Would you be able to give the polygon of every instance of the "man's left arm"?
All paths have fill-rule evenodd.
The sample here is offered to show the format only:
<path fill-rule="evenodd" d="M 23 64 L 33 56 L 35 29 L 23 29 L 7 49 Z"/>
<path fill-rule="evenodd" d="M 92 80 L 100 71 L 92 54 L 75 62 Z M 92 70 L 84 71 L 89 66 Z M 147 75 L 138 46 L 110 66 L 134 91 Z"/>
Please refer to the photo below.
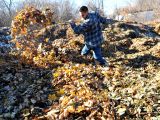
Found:
<path fill-rule="evenodd" d="M 112 19 L 108 19 L 104 17 L 103 17 L 100 15 L 98 14 L 100 13 L 96 13 L 98 18 L 100 21 L 100 23 L 105 24 L 111 24 L 115 22 L 116 21 Z"/>

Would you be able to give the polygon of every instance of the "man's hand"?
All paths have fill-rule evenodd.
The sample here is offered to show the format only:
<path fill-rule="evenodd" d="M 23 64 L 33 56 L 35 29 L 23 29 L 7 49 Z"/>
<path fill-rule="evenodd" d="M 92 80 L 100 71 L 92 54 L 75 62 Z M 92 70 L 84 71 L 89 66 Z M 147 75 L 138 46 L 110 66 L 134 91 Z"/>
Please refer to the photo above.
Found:
<path fill-rule="evenodd" d="M 74 24 L 76 22 L 72 19 L 71 19 L 68 21 L 70 24 Z"/>
<path fill-rule="evenodd" d="M 73 28 L 74 25 L 75 27 L 75 21 L 72 19 L 68 21 L 72 28 Z"/>

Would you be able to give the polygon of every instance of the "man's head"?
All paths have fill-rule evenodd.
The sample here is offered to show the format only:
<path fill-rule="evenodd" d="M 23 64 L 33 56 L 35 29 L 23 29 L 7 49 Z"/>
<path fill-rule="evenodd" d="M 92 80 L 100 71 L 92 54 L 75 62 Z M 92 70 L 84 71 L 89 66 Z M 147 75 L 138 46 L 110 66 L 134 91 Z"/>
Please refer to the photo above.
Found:
<path fill-rule="evenodd" d="M 82 18 L 85 19 L 87 17 L 88 13 L 88 8 L 86 6 L 82 6 L 79 11 Z"/>

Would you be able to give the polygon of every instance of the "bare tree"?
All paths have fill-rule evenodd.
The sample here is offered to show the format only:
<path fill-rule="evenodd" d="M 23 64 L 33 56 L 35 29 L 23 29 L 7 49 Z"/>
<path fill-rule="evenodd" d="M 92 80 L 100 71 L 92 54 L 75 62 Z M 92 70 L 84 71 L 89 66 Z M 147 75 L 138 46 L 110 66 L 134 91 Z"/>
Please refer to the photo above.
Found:
<path fill-rule="evenodd" d="M 61 0 L 59 6 L 59 15 L 60 21 L 65 21 L 73 18 L 77 16 L 76 15 L 75 12 L 76 14 L 76 9 L 74 8 L 74 4 L 72 3 L 68 0 Z"/>
<path fill-rule="evenodd" d="M 13 0 L 1 0 L 0 3 L 1 1 L 2 5 L 5 5 L 3 6 L 7 9 L 10 16 L 11 18 L 12 14 L 12 10 Z"/>
<path fill-rule="evenodd" d="M 104 1 L 102 0 L 90 0 L 89 2 L 95 5 L 97 9 L 102 10 L 104 9 Z"/>
<path fill-rule="evenodd" d="M 23 2 L 19 2 L 18 5 L 19 3 L 17 10 L 18 8 L 18 11 L 22 9 L 23 8 L 25 7 L 23 6 L 32 6 L 38 9 L 43 10 L 47 8 L 49 8 L 53 13 L 54 11 L 53 17 L 53 21 L 65 21 L 71 19 L 75 16 L 76 11 L 75 11 L 73 3 L 72 3 L 68 0 L 26 0 Z"/>
<path fill-rule="evenodd" d="M 88 4 L 88 8 L 93 11 L 97 11 L 98 8 L 97 7 L 95 3 L 91 1 L 89 1 Z"/>
<path fill-rule="evenodd" d="M 141 11 L 148 10 L 158 9 L 160 5 L 160 0 L 137 0 L 136 3 L 136 5 L 137 9 Z"/>
<path fill-rule="evenodd" d="M 13 16 L 15 12 L 14 5 L 14 1 L 12 0 L 0 0 L 0 4 L 1 2 L 0 7 L 0 21 L 3 26 L 9 26 L 11 22 Z"/>
<path fill-rule="evenodd" d="M 160 4 L 160 0 L 137 0 L 136 2 L 135 9 L 137 9 L 137 12 L 142 12 L 146 11 L 147 12 L 152 12 L 155 18 L 156 19 L 160 19 L 160 13 L 159 15 L 160 11 L 160 6 L 159 8 Z M 150 14 L 148 13 L 148 16 L 145 17 L 149 17 Z M 145 22 L 145 19 L 144 20 Z"/>
<path fill-rule="evenodd" d="M 102 0 L 89 0 L 87 6 L 88 4 L 88 7 L 90 10 L 98 12 L 102 15 L 104 15 L 104 1 Z"/>

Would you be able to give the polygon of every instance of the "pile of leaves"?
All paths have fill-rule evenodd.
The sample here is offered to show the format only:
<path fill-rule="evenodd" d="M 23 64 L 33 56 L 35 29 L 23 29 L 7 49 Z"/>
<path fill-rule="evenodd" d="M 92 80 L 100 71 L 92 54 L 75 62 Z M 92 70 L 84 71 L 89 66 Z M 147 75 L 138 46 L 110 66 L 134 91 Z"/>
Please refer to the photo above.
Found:
<path fill-rule="evenodd" d="M 16 49 L 17 49 L 16 53 L 16 55 L 18 50 L 18 52 L 19 60 L 23 63 L 25 63 L 41 67 L 45 67 L 46 68 L 51 66 L 55 64 L 52 63 L 54 62 L 55 52 L 52 45 L 52 41 L 61 37 L 62 39 L 65 35 L 66 37 L 66 29 L 64 26 L 58 25 L 51 25 L 52 23 L 52 13 L 49 8 L 42 12 L 40 10 L 36 9 L 33 7 L 27 7 L 19 12 L 15 17 L 12 23 L 11 29 L 11 33 L 13 38 L 12 42 L 15 43 Z"/>
<path fill-rule="evenodd" d="M 43 12 L 39 11 L 41 10 L 36 9 L 33 7 L 26 7 L 26 8 L 22 10 L 18 13 L 17 14 L 12 22 L 12 26 L 10 27 L 12 27 L 11 32 L 12 30 L 12 36 L 15 37 L 19 34 L 27 34 L 29 31 L 30 30 L 32 30 L 31 28 L 36 29 L 41 28 L 43 27 L 51 24 L 51 20 L 52 14 L 50 10 L 51 9 L 47 9 Z M 32 28 L 34 27 L 31 27 L 35 25 L 35 23 L 37 28 Z M 30 25 L 30 29 L 28 30 L 28 28 Z"/>
<path fill-rule="evenodd" d="M 104 118 L 102 119 L 108 118 L 113 119 L 113 113 L 109 109 L 110 103 L 106 92 L 102 90 L 102 87 L 98 88 L 98 82 L 95 86 L 96 88 L 93 87 L 89 88 L 89 85 L 93 84 L 94 81 L 89 81 L 89 78 L 95 77 L 98 70 L 94 70 L 91 66 L 88 69 L 86 64 L 80 65 L 76 65 L 72 66 L 72 63 L 80 63 L 84 62 L 88 63 L 93 59 L 89 58 L 85 61 L 83 57 L 80 56 L 79 52 L 82 45 L 83 39 L 82 41 L 82 36 L 73 39 L 73 32 L 70 28 L 66 33 L 66 28 L 63 24 L 57 25 L 52 25 L 46 26 L 45 21 L 49 19 L 45 16 L 42 12 L 32 7 L 30 8 L 26 8 L 18 13 L 18 14 L 13 21 L 12 28 L 12 35 L 14 39 L 13 41 L 17 50 L 18 54 L 19 62 L 22 64 L 28 64 L 34 67 L 53 68 L 59 67 L 54 73 L 53 74 L 53 85 L 55 89 L 55 94 L 49 94 L 48 99 L 53 102 L 53 106 L 58 107 L 59 112 L 54 116 L 54 112 L 53 110 L 48 113 L 47 114 L 46 118 L 51 117 L 57 119 L 57 118 L 62 119 L 72 117 L 72 118 L 79 117 L 83 118 L 88 117 L 88 119 L 96 117 L 99 118 Z M 59 79 L 59 75 L 63 72 L 65 77 L 64 78 L 75 75 L 76 68 L 81 68 L 77 72 L 78 76 L 75 76 L 75 82 L 71 79 L 66 80 L 66 85 L 62 86 L 62 79 Z M 88 83 L 86 84 L 80 78 L 85 78 L 85 73 L 88 78 Z M 97 75 L 96 82 L 101 78 L 103 82 L 103 74 Z M 84 77 L 80 72 L 84 70 Z M 78 86 L 81 86 L 78 93 L 77 88 Z M 99 89 L 96 94 L 94 89 Z M 57 105 L 57 102 L 61 102 L 61 104 Z M 19 26 L 16 26 L 18 22 Z M 73 56 L 74 53 L 77 56 Z M 93 71 L 87 71 L 93 69 Z M 75 85 L 74 87 L 73 82 Z M 103 95 L 100 97 L 98 96 Z M 101 99 L 106 98 L 103 100 Z"/>
<path fill-rule="evenodd" d="M 94 119 L 110 119 L 110 120 L 114 119 L 112 110 L 109 98 L 108 97 L 107 87 L 104 80 L 104 76 L 101 72 L 101 70 L 97 68 L 93 68 L 92 66 L 83 64 L 76 64 L 74 65 L 71 63 L 68 64 L 63 65 L 65 66 L 59 68 L 54 72 L 53 73 L 53 77 L 54 79 L 52 84 L 56 89 L 54 94 L 49 95 L 49 99 L 54 102 L 53 103 L 52 109 L 48 112 L 45 118 L 56 119 L 89 119 L 87 120 Z"/>
<path fill-rule="evenodd" d="M 154 29 L 154 31 L 160 35 L 160 22 L 154 21 L 150 21 L 152 22 L 145 23 L 150 26 Z"/>
<path fill-rule="evenodd" d="M 120 22 L 116 22 L 110 25 L 106 25 L 104 32 L 104 36 L 106 39 L 103 45 L 103 55 L 110 63 L 110 69 L 107 71 L 103 71 L 99 65 L 96 66 L 92 65 L 93 59 L 91 55 L 85 57 L 80 55 L 81 48 L 83 47 L 83 36 L 77 36 L 73 35 L 73 31 L 65 25 L 55 25 L 43 26 L 43 22 L 37 24 L 42 24 L 42 28 L 35 27 L 37 23 L 36 21 L 33 28 L 33 24 L 27 24 L 25 32 L 12 31 L 13 36 L 15 36 L 15 41 L 21 63 L 29 64 L 32 66 L 47 68 L 53 71 L 52 77 L 53 77 L 52 83 L 54 90 L 52 94 L 48 95 L 48 99 L 52 102 L 52 106 L 50 108 L 44 109 L 44 115 L 40 116 L 36 115 L 31 118 L 36 119 L 99 119 L 103 120 L 108 119 L 154 119 L 152 118 L 158 119 L 160 115 L 160 96 L 160 82 L 159 84 L 160 76 L 160 37 L 151 27 L 141 24 Z M 21 25 L 15 29 L 21 30 Z M 35 29 L 30 31 L 30 27 Z M 23 10 L 28 12 L 28 9 Z"/>
<path fill-rule="evenodd" d="M 155 30 L 159 35 L 160 33 L 160 23 L 156 25 Z"/>

